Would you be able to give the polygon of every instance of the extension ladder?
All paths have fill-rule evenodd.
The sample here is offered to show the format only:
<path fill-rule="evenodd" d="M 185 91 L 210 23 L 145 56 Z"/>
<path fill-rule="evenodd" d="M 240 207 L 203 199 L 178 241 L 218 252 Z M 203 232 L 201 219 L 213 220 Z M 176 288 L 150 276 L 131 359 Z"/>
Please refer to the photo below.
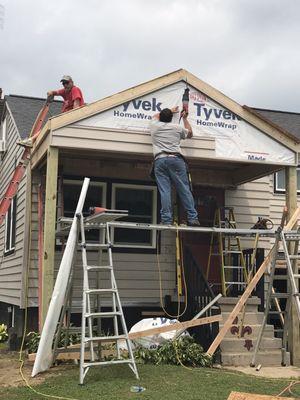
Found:
<path fill-rule="evenodd" d="M 110 239 L 110 226 L 106 223 L 101 226 L 104 231 L 104 243 L 98 244 L 102 249 L 106 249 L 108 254 L 108 263 L 105 265 L 88 265 L 86 248 L 91 246 L 95 248 L 95 244 L 90 244 L 85 241 L 85 230 L 90 227 L 84 222 L 89 219 L 80 214 L 80 223 L 81 245 L 83 271 L 83 289 L 82 312 L 81 340 L 80 353 L 80 384 L 82 384 L 87 373 L 90 368 L 96 366 L 103 366 L 115 364 L 128 364 L 138 380 L 139 378 L 129 337 L 122 308 L 113 268 L 112 247 Z M 104 361 L 100 359 L 101 353 L 98 358 L 95 351 L 95 345 L 104 343 L 113 342 L 116 344 L 117 360 Z M 97 287 L 96 289 L 90 287 L 90 275 L 93 271 L 98 272 L 108 272 L 109 276 L 110 288 L 101 288 Z M 95 336 L 93 320 L 100 320 L 106 318 L 112 319 L 114 332 L 112 336 L 107 336 L 98 331 Z M 111 311 L 102 311 L 98 307 L 95 313 L 91 305 L 94 299 L 99 300 L 95 302 L 99 305 L 104 297 L 106 300 L 108 296 L 110 300 L 111 306 Z M 119 345 L 120 340 L 125 341 L 128 352 L 128 358 L 122 357 Z M 90 355 L 90 362 L 85 361 L 85 357 L 86 345 L 89 349 Z M 120 322 L 123 330 L 123 334 L 119 333 L 118 323 Z"/>
<path fill-rule="evenodd" d="M 237 235 L 233 237 L 229 234 L 223 237 L 223 234 L 219 232 L 212 232 L 211 236 L 207 268 L 207 278 L 208 280 L 213 256 L 220 257 L 221 267 L 221 279 L 222 293 L 225 297 L 228 293 L 228 290 L 233 286 L 242 286 L 246 287 L 247 283 L 247 270 L 244 255 L 242 250 L 241 241 Z M 234 214 L 233 207 L 224 207 L 216 209 L 214 217 L 214 227 L 232 229 L 237 229 L 236 222 Z M 236 255 L 239 261 L 239 265 L 234 265 L 233 259 Z M 224 209 L 224 220 L 222 220 L 221 213 Z M 240 279 L 233 278 L 238 275 Z M 217 251 L 215 251 L 215 247 L 217 247 Z"/>
<path fill-rule="evenodd" d="M 288 341 L 288 332 L 292 309 L 292 305 L 294 304 L 297 312 L 297 316 L 300 323 L 300 297 L 299 290 L 300 274 L 298 262 L 300 259 L 298 252 L 300 236 L 300 228 L 293 231 L 283 231 L 282 226 L 278 228 L 276 236 L 274 254 L 272 259 L 270 268 L 268 289 L 266 299 L 265 311 L 262 324 L 260 329 L 251 363 L 251 366 L 255 366 L 257 356 L 260 346 L 267 321 L 270 314 L 279 314 L 283 323 L 282 338 L 282 365 L 286 365 L 287 361 Z M 275 273 L 277 261 L 283 259 L 286 263 L 286 275 L 276 275 Z M 274 280 L 284 280 L 286 283 L 286 291 L 278 291 L 276 292 L 273 286 Z M 283 312 L 280 308 L 279 303 L 281 299 L 286 299 L 285 309 Z M 271 309 L 272 301 L 274 302 L 277 310 L 273 312 Z M 283 258 L 280 253 L 280 243 L 282 244 Z M 294 252 L 291 255 L 290 251 Z"/>

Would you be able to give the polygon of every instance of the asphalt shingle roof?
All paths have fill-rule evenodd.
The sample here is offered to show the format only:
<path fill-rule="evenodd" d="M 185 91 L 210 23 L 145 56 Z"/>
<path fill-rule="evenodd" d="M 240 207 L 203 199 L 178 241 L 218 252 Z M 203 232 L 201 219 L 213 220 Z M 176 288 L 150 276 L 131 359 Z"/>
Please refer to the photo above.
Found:
<path fill-rule="evenodd" d="M 8 95 L 4 97 L 11 111 L 19 132 L 22 139 L 28 137 L 34 122 L 39 112 L 45 103 L 45 99 L 32 97 L 13 95 Z M 58 101 L 53 101 L 50 106 L 48 118 L 61 113 L 62 102 Z M 46 118 L 45 122 L 48 120 Z"/>
<path fill-rule="evenodd" d="M 299 139 L 300 139 L 300 113 L 282 111 L 262 109 L 252 107 L 253 111 L 254 110 L 265 118 L 266 118 L 273 123 L 291 134 Z"/>

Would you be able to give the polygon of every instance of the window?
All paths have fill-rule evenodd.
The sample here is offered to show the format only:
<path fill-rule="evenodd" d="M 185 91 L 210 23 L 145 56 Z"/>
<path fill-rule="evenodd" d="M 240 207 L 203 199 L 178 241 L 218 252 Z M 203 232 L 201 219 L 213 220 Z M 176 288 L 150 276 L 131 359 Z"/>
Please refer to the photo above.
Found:
<path fill-rule="evenodd" d="M 15 248 L 16 230 L 16 204 L 17 206 L 16 195 L 13 199 L 6 215 L 5 234 L 5 255 L 8 255 L 13 253 Z"/>
<path fill-rule="evenodd" d="M 121 221 L 155 224 L 157 221 L 157 189 L 153 186 L 132 185 L 126 184 L 112 184 L 112 209 L 129 210 L 129 216 L 121 219 Z M 115 228 L 112 233 L 112 238 L 115 247 L 121 247 L 148 248 L 152 249 L 156 247 L 156 232 L 152 230 L 129 229 L 123 228 Z"/>
<path fill-rule="evenodd" d="M 73 218 L 76 209 L 80 194 L 82 186 L 82 181 L 78 180 L 70 180 L 64 179 L 63 184 L 63 207 L 64 211 L 63 214 L 65 217 L 69 217 Z M 83 215 L 89 215 L 89 207 L 99 206 L 106 207 L 106 184 L 101 182 L 90 182 L 88 190 L 83 209 Z M 92 240 L 99 241 L 99 230 L 92 230 L 89 232 L 87 232 L 86 237 L 88 240 Z"/>
<path fill-rule="evenodd" d="M 5 151 L 6 149 L 6 140 L 7 122 L 7 118 L 4 118 L 1 125 L 1 119 L 0 122 L 1 126 L 0 127 L 0 153 Z"/>
<path fill-rule="evenodd" d="M 277 193 L 285 193 L 285 170 L 282 170 L 274 174 L 274 192 Z M 297 168 L 297 193 L 300 194 L 300 168 Z"/>

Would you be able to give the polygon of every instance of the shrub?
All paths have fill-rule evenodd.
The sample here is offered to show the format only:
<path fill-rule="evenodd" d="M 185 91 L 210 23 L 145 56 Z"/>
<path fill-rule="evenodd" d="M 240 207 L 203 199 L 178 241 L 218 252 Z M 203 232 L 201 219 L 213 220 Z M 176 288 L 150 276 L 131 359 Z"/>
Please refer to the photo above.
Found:
<path fill-rule="evenodd" d="M 185 337 L 181 337 L 173 341 L 168 341 L 156 349 L 146 349 L 142 347 L 138 347 L 135 351 L 135 357 L 141 360 L 145 363 L 151 363 L 156 365 L 163 364 L 171 364 L 178 365 L 183 364 L 187 366 L 198 367 L 208 367 L 212 365 L 212 358 L 203 352 L 203 348 L 191 337 L 187 336 Z"/>
<path fill-rule="evenodd" d="M 75 344 L 80 343 L 80 335 L 76 333 L 70 333 L 67 337 L 66 330 L 63 329 L 60 334 L 59 340 L 58 343 L 58 347 L 64 347 L 66 343 L 67 346 Z M 37 352 L 38 347 L 41 335 L 37 332 L 29 332 L 27 335 L 28 339 L 26 345 L 27 348 L 29 353 L 33 353 Z"/>
<path fill-rule="evenodd" d="M 0 343 L 4 342 L 8 339 L 7 326 L 4 324 L 0 324 Z"/>

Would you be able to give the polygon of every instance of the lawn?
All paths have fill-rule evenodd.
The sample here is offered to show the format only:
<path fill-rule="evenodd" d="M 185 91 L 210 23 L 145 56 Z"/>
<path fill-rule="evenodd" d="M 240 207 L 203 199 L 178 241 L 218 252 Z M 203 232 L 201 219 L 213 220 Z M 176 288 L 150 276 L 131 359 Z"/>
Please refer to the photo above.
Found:
<path fill-rule="evenodd" d="M 78 367 L 70 366 L 60 372 L 58 376 L 48 378 L 42 384 L 35 386 L 36 390 L 52 395 L 63 396 L 80 400 L 90 400 L 99 399 L 103 400 L 126 399 L 133 399 L 138 397 L 142 399 L 169 400 L 178 399 L 183 400 L 192 399 L 219 400 L 226 399 L 231 391 L 240 391 L 272 395 L 276 395 L 290 382 L 286 380 L 264 379 L 223 370 L 202 368 L 190 370 L 182 367 L 170 366 L 139 365 L 140 385 L 147 389 L 141 393 L 130 393 L 130 386 L 138 384 L 128 366 L 117 366 L 102 368 L 94 368 L 89 371 L 84 386 L 78 385 Z M 35 400 L 44 398 L 23 387 L 16 388 L 0 388 L 0 398 L 4 400 Z M 294 388 L 294 394 L 300 397 L 300 386 Z"/>

